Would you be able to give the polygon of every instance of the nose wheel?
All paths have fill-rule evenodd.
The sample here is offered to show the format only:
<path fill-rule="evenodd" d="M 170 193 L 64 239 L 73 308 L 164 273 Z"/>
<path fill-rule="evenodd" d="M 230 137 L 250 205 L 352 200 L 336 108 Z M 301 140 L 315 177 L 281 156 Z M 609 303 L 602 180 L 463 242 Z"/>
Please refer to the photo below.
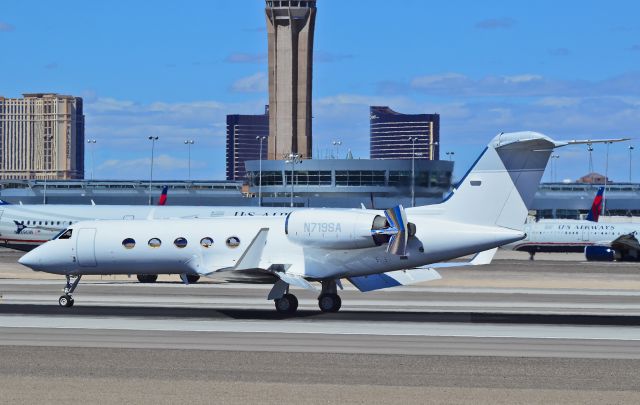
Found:
<path fill-rule="evenodd" d="M 62 295 L 59 299 L 59 305 L 62 307 L 72 307 L 74 303 L 74 299 L 69 295 Z"/>
<path fill-rule="evenodd" d="M 74 300 L 72 294 L 75 290 L 79 283 L 82 275 L 74 276 L 67 275 L 66 278 L 67 281 L 64 290 L 64 295 L 60 296 L 58 301 L 60 306 L 68 308 L 74 306 Z"/>

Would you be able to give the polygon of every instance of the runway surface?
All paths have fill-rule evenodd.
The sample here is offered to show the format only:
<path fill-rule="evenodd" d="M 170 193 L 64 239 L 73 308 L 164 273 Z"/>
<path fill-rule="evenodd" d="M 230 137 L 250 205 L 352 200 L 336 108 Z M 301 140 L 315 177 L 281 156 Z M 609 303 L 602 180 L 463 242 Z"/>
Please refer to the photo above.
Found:
<path fill-rule="evenodd" d="M 637 266 L 588 265 L 561 261 L 521 262 L 505 259 L 476 271 L 443 272 L 443 281 L 364 294 L 349 287 L 342 291 L 343 309 L 337 314 L 323 314 L 317 309 L 316 294 L 296 290 L 302 308 L 295 317 L 280 317 L 265 298 L 270 286 L 232 285 L 205 282 L 184 287 L 169 276 L 156 285 L 141 285 L 125 278 L 84 278 L 75 294 L 76 304 L 73 308 L 59 308 L 57 302 L 63 280 L 15 277 L 22 270 L 0 262 L 0 397 L 10 402 L 30 403 L 76 402 L 135 403 L 283 403 L 493 403 L 640 403 L 640 326 L 640 272 Z"/>

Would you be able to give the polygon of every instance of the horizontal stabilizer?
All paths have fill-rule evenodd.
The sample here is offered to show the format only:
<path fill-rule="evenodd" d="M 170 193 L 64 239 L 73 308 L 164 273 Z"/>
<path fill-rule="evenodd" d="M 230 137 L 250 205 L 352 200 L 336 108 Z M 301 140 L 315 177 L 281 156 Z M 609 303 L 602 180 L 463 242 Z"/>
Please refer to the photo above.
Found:
<path fill-rule="evenodd" d="M 365 276 L 353 277 L 347 278 L 351 283 L 357 287 L 360 291 L 365 292 L 394 287 L 404 285 L 408 285 L 423 282 L 437 280 L 441 278 L 440 274 L 436 271 L 432 269 L 411 269 L 409 270 L 401 270 L 384 273 Z"/>

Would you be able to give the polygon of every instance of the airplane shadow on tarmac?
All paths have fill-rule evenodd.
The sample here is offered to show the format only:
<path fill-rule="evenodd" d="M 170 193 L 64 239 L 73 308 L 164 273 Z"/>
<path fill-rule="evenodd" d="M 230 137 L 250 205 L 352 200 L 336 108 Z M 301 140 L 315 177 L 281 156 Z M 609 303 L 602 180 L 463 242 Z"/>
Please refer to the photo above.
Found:
<path fill-rule="evenodd" d="M 40 315 L 63 316 L 112 316 L 127 317 L 201 319 L 275 320 L 304 319 L 319 321 L 350 321 L 383 322 L 429 322 L 515 324 L 594 325 L 640 326 L 640 316 L 612 315 L 533 314 L 518 314 L 475 312 L 402 312 L 380 311 L 351 311 L 344 309 L 337 313 L 324 313 L 313 310 L 298 310 L 295 315 L 283 315 L 270 308 L 260 309 L 177 308 L 153 307 L 100 306 L 78 305 L 71 308 L 63 308 L 53 304 L 40 305 L 36 304 L 1 304 L 0 315 Z"/>

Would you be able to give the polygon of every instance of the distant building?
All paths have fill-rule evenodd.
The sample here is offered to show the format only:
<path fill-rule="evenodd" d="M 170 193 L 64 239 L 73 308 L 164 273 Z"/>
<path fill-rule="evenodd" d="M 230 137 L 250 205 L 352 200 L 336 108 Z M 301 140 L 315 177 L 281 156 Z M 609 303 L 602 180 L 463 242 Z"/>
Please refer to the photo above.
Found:
<path fill-rule="evenodd" d="M 403 114 L 395 111 L 386 106 L 370 106 L 370 159 L 411 159 L 413 146 L 410 138 L 415 138 L 415 159 L 439 160 L 439 136 L 440 118 L 439 114 Z"/>
<path fill-rule="evenodd" d="M 5 98 L 0 95 L 0 179 L 79 179 L 84 177 L 84 119 L 82 98 L 52 93 L 37 93 L 33 94 L 24 94 L 22 98 Z"/>
<path fill-rule="evenodd" d="M 245 161 L 250 160 L 260 160 L 260 138 L 265 137 L 262 142 L 262 160 L 267 158 L 269 127 L 269 106 L 265 106 L 265 113 L 261 115 L 227 115 L 226 165 L 226 176 L 227 180 L 243 180 L 245 177 Z"/>
<path fill-rule="evenodd" d="M 266 23 L 268 39 L 268 60 L 270 120 L 270 137 L 268 158 L 274 160 L 283 159 L 283 156 L 292 153 L 298 153 L 304 158 L 312 158 L 312 136 L 311 132 L 312 106 L 312 78 L 313 44 L 316 9 L 316 0 L 266 0 Z"/>
<path fill-rule="evenodd" d="M 608 183 L 612 182 L 610 180 L 606 180 L 605 176 L 598 173 L 592 172 L 582 177 L 576 181 L 577 183 L 592 184 L 605 184 L 605 179 Z"/>

